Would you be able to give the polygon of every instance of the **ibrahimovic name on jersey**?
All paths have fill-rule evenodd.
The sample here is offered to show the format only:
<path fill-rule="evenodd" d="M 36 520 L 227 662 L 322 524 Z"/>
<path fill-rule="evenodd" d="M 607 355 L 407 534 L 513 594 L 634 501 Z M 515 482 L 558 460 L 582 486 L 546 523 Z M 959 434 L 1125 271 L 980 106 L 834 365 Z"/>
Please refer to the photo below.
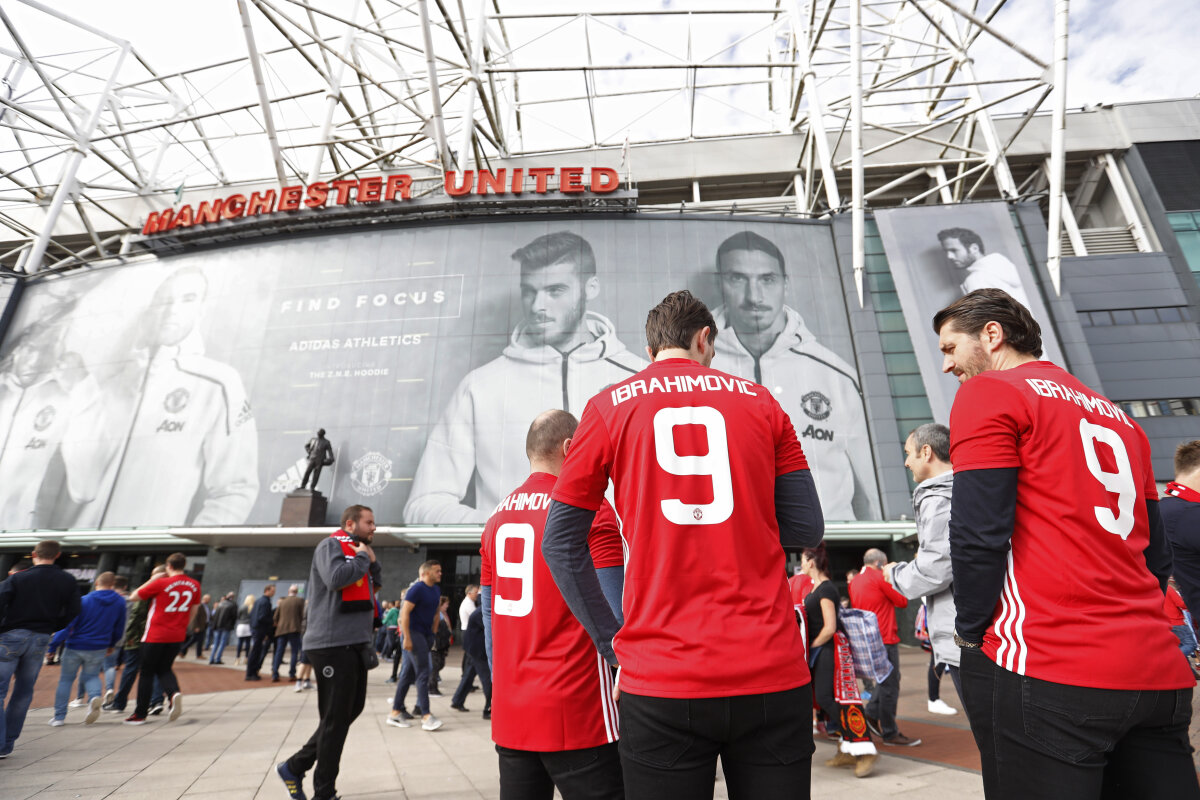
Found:
<path fill-rule="evenodd" d="M 501 503 L 487 523 L 482 538 L 481 585 L 492 589 L 493 740 L 500 746 L 518 750 L 546 752 L 586 749 L 614 742 L 618 739 L 617 709 L 613 697 L 613 673 L 578 620 L 568 608 L 542 557 L 541 542 L 556 476 L 537 471 Z M 612 508 L 604 502 L 591 528 L 589 547 L 596 569 L 622 565 L 621 535 Z"/>

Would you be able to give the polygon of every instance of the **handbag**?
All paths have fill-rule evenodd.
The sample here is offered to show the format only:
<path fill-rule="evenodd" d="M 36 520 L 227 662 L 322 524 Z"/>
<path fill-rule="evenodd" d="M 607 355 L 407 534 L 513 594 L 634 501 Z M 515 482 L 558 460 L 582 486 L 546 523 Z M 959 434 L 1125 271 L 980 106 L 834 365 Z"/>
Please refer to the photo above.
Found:
<path fill-rule="evenodd" d="M 380 663 L 378 656 L 373 646 L 369 642 L 360 646 L 360 654 L 365 668 L 368 672 L 378 667 Z"/>

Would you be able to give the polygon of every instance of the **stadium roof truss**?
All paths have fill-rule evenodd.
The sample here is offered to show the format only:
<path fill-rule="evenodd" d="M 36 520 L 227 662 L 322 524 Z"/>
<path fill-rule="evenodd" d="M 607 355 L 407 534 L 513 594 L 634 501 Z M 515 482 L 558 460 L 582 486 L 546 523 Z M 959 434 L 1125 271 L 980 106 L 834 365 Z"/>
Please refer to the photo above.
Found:
<path fill-rule="evenodd" d="M 294 184 L 396 170 L 412 172 L 420 194 L 440 192 L 442 171 L 490 167 L 507 159 L 575 151 L 615 149 L 631 174 L 631 146 L 768 134 L 792 134 L 799 140 L 790 194 L 797 214 L 853 213 L 860 246 L 863 208 L 879 195 L 911 182 L 917 186 L 905 203 L 1021 196 L 1030 186 L 1016 183 L 1005 156 L 1020 130 L 1052 97 L 1055 58 L 1033 53 L 996 26 L 1004 0 L 982 9 L 966 0 L 686 0 L 655 7 L 531 0 L 238 0 L 228 35 L 240 39 L 238 56 L 193 68 L 162 71 L 130 43 L 34 0 L 15 0 L 0 7 L 0 225 L 9 230 L 0 265 L 24 273 L 69 267 L 122 252 L 147 212 L 162 209 L 189 192 L 262 181 Z M 1002 139 L 992 117 L 1016 109 L 1024 114 Z M 981 57 L 1005 67 L 982 75 L 976 64 Z M 888 176 L 867 190 L 870 174 Z"/>

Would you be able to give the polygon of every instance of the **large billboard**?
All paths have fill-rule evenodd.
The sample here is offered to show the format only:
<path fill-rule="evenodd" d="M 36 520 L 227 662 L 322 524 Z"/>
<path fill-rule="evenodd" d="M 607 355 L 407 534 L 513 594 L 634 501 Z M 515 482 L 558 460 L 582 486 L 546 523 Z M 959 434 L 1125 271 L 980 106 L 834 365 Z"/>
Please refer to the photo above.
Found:
<path fill-rule="evenodd" d="M 283 496 L 298 485 L 305 468 L 304 444 L 322 427 L 333 444 L 337 461 L 323 472 L 319 488 L 330 497 L 330 522 L 350 503 L 370 504 L 382 524 L 479 523 L 528 472 L 524 446 L 528 424 L 543 409 L 565 408 L 579 415 L 590 396 L 645 366 L 644 326 L 646 311 L 672 290 L 689 287 L 713 306 L 720 328 L 714 366 L 767 385 L 790 415 L 812 463 L 828 519 L 879 518 L 878 493 L 846 311 L 829 226 L 817 223 L 655 218 L 621 219 L 558 218 L 364 230 L 211 250 L 30 284 L 0 350 L 0 529 L 182 525 L 275 524 Z"/>
<path fill-rule="evenodd" d="M 934 314 L 960 297 L 979 288 L 1002 288 L 1027 307 L 1041 326 L 1044 351 L 1042 358 L 1066 367 L 1061 350 L 1036 281 L 1015 230 L 1008 205 L 1002 202 L 898 208 L 878 210 L 875 216 L 934 418 L 946 424 L 958 383 L 952 375 L 943 374 L 938 339 L 931 326 Z"/>

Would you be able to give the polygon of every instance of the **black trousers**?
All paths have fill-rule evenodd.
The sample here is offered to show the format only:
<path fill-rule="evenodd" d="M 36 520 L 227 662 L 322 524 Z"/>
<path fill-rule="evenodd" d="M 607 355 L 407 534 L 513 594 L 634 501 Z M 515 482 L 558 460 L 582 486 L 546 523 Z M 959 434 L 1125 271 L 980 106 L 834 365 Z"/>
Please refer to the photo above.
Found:
<path fill-rule="evenodd" d="M 287 769 L 300 778 L 316 765 L 313 779 L 313 800 L 330 800 L 336 796 L 335 786 L 340 766 L 340 760 L 350 725 L 361 714 L 365 703 L 368 672 L 362 660 L 359 645 L 305 650 L 305 656 L 313 666 L 317 682 L 319 721 L 317 728 L 305 745 L 287 760 Z"/>
<path fill-rule="evenodd" d="M 253 631 L 251 644 L 247 661 L 246 676 L 258 676 L 266 655 L 269 644 L 270 632 L 269 631 Z"/>
<path fill-rule="evenodd" d="M 998 667 L 977 648 L 963 648 L 960 667 L 963 701 L 980 752 L 986 798 L 1063 799 L 1171 798 L 1177 800 L 1200 798 L 1200 786 L 1192 759 L 1188 730 L 1191 717 L 1192 688 L 1166 691 L 1108 690 L 1059 684 L 1019 675 Z"/>
<path fill-rule="evenodd" d="M 496 745 L 499 758 L 500 800 L 552 800 L 556 786 L 564 800 L 623 800 L 624 794 L 618 746 L 616 742 L 591 748 L 554 752 L 539 752 L 511 749 Z"/>
<path fill-rule="evenodd" d="M 826 731 L 832 734 L 840 733 L 840 707 L 836 701 L 834 689 L 835 656 L 833 642 L 822 645 L 811 668 L 812 681 L 811 685 L 815 700 L 826 717 Z"/>
<path fill-rule="evenodd" d="M 180 650 L 181 643 L 157 643 L 143 642 L 140 647 L 140 663 L 137 700 L 134 715 L 144 718 L 148 712 L 154 689 L 154 680 L 156 676 L 165 696 L 168 700 L 180 690 L 172 669 L 173 663 Z"/>
<path fill-rule="evenodd" d="M 811 730 L 812 688 L 808 685 L 786 691 L 729 697 L 688 699 L 646 697 L 623 692 L 620 699 L 620 753 L 626 796 L 632 800 L 688 800 L 713 797 L 716 762 L 720 756 L 730 800 L 803 800 L 810 797 L 810 769 L 814 748 Z"/>
<path fill-rule="evenodd" d="M 898 645 L 889 643 L 885 648 L 889 660 L 893 668 L 887 679 L 877 684 L 874 693 L 864 709 L 868 716 L 879 720 L 882 734 L 885 739 L 890 739 L 899 733 L 896 718 L 900 687 L 900 667 Z"/>

